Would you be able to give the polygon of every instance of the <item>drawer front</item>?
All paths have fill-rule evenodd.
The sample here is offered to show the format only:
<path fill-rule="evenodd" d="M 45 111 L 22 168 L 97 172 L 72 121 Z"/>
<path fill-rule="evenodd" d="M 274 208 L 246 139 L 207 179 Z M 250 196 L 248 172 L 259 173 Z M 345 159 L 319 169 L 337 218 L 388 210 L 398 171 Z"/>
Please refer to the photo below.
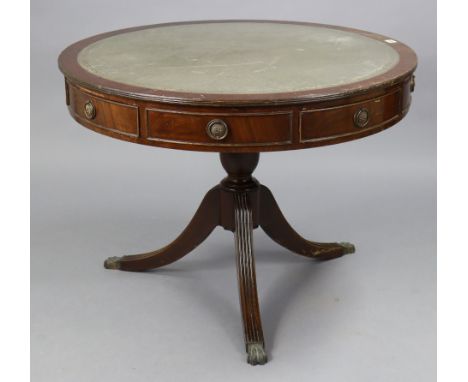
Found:
<path fill-rule="evenodd" d="M 146 109 L 147 139 L 153 141 L 178 143 L 192 145 L 237 147 L 242 146 L 263 146 L 288 144 L 292 142 L 292 111 L 237 113 L 230 114 L 222 113 L 207 113 L 185 112 L 157 109 Z"/>
<path fill-rule="evenodd" d="M 389 124 L 393 121 L 399 118 L 402 111 L 402 103 L 401 90 L 399 89 L 394 92 L 381 97 L 370 100 L 349 105 L 321 109 L 307 110 L 300 111 L 300 143 L 305 142 L 324 141 L 349 136 L 351 140 L 353 135 L 359 135 L 366 131 L 376 130 Z"/>
<path fill-rule="evenodd" d="M 84 92 L 74 86 L 69 86 L 68 93 L 70 111 L 79 121 L 96 128 L 131 137 L 139 137 L 139 126 L 138 107 L 113 101 L 101 99 Z"/>

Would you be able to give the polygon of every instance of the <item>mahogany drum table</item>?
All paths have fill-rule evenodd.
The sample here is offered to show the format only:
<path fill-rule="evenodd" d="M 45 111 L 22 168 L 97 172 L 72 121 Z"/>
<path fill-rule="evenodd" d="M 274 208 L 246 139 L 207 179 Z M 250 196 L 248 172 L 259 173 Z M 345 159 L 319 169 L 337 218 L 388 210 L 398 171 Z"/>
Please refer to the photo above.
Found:
<path fill-rule="evenodd" d="M 417 60 L 415 54 L 408 46 L 391 38 L 354 29 L 309 23 L 260 21 L 211 21 L 152 25 L 110 32 L 84 39 L 66 48 L 59 57 L 59 66 L 65 77 L 66 100 L 70 113 L 77 122 L 99 133 L 130 142 L 173 149 L 218 152 L 227 177 L 208 192 L 186 229 L 171 244 L 154 252 L 110 258 L 103 263 L 106 268 L 128 271 L 143 271 L 167 265 L 183 257 L 205 240 L 216 226 L 234 232 L 239 290 L 247 358 L 250 364 L 263 364 L 267 361 L 258 301 L 253 250 L 253 230 L 260 226 L 271 239 L 293 252 L 320 261 L 334 259 L 355 251 L 354 245 L 345 242 L 327 243 L 305 240 L 288 224 L 269 189 L 252 177 L 260 152 L 302 149 L 345 142 L 379 132 L 395 124 L 405 116 L 410 106 Z"/>

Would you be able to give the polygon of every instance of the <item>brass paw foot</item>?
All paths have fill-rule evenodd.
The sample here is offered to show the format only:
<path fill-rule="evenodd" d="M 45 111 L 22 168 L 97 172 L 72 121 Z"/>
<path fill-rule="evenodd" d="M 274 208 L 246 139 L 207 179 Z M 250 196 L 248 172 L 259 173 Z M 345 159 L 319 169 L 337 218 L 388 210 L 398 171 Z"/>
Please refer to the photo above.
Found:
<path fill-rule="evenodd" d="M 326 261 L 338 258 L 345 255 L 355 253 L 355 247 L 353 244 L 346 242 L 341 242 L 337 243 L 324 244 L 328 246 L 316 251 L 314 251 L 312 257 L 318 261 Z"/>
<path fill-rule="evenodd" d="M 344 254 L 350 254 L 355 253 L 355 246 L 352 244 L 348 242 L 340 242 L 339 245 L 341 245 L 344 249 Z"/>
<path fill-rule="evenodd" d="M 121 257 L 113 256 L 115 257 L 109 257 L 109 258 L 105 260 L 104 265 L 105 268 L 108 269 L 120 269 L 120 263 Z"/>
<path fill-rule="evenodd" d="M 262 345 L 258 343 L 252 343 L 247 345 L 247 362 L 252 365 L 262 365 L 266 363 L 267 361 L 267 356 L 265 351 L 263 345 Z"/>

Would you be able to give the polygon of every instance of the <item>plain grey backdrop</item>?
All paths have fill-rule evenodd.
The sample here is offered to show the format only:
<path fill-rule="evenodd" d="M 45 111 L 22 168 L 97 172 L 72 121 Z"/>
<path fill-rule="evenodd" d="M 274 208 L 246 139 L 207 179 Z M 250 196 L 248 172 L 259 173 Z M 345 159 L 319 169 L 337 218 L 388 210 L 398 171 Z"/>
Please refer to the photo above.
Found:
<path fill-rule="evenodd" d="M 435 0 L 328 1 L 210 1 L 36 0 L 31 2 L 31 106 L 32 170 L 31 241 L 31 304 L 32 380 L 36 382 L 131 381 L 392 381 L 435 381 L 436 339 L 436 6 Z M 224 176 L 216 154 L 178 151 L 136 145 L 101 136 L 78 125 L 66 112 L 63 78 L 57 69 L 57 56 L 67 45 L 93 34 L 131 26 L 183 20 L 232 18 L 301 20 L 349 26 L 387 35 L 409 44 L 420 57 L 412 108 L 403 122 L 385 132 L 353 142 L 309 150 L 262 154 L 255 176 L 272 189 L 287 218 L 303 236 L 320 241 L 352 241 L 357 247 L 356 254 L 320 265 L 288 252 L 269 240 L 260 229 L 254 232 L 260 302 L 270 363 L 252 368 L 245 361 L 235 270 L 232 233 L 219 229 L 190 255 L 166 268 L 146 273 L 129 273 L 105 270 L 102 266 L 104 258 L 156 249 L 168 243 L 185 227 L 206 191 Z"/>

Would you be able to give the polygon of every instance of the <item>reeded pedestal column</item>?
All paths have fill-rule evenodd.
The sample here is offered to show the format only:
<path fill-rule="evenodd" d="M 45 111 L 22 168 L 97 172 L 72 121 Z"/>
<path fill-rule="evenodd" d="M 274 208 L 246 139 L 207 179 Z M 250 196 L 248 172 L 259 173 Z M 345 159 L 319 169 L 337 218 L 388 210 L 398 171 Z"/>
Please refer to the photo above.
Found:
<path fill-rule="evenodd" d="M 270 190 L 251 176 L 259 161 L 259 153 L 237 154 L 220 154 L 221 162 L 228 175 L 220 184 L 209 191 L 187 227 L 176 240 L 162 249 L 142 254 L 108 258 L 103 265 L 107 268 L 129 271 L 143 271 L 169 264 L 183 257 L 204 241 L 217 225 L 234 232 L 240 301 L 248 363 L 253 365 L 266 363 L 267 359 L 257 291 L 253 245 L 253 230 L 259 226 L 276 242 L 286 248 L 300 255 L 319 260 L 329 260 L 354 252 L 354 246 L 349 243 L 320 243 L 309 241 L 301 237 L 288 223 L 279 208 Z"/>

